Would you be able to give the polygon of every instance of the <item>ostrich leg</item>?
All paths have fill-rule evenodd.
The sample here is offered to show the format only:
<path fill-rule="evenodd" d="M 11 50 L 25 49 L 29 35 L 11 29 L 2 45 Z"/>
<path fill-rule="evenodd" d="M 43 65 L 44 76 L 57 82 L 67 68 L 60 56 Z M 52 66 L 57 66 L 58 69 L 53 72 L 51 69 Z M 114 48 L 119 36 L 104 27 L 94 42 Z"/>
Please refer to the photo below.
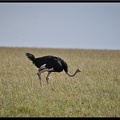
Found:
<path fill-rule="evenodd" d="M 37 73 L 39 79 L 40 85 L 41 86 L 42 86 L 41 81 L 41 74 L 39 73 Z"/>
<path fill-rule="evenodd" d="M 51 72 L 48 72 L 46 79 L 47 83 L 47 86 L 49 84 L 48 80 L 49 80 Z"/>
<path fill-rule="evenodd" d="M 40 82 L 40 87 L 42 85 L 41 82 L 41 73 L 46 72 L 48 72 L 48 74 L 46 78 L 46 80 L 48 85 L 48 81 L 50 77 L 48 76 L 52 73 L 49 71 L 52 71 L 54 69 L 52 68 L 49 69 L 47 68 L 42 70 L 40 69 L 39 69 L 37 74 L 39 78 Z"/>

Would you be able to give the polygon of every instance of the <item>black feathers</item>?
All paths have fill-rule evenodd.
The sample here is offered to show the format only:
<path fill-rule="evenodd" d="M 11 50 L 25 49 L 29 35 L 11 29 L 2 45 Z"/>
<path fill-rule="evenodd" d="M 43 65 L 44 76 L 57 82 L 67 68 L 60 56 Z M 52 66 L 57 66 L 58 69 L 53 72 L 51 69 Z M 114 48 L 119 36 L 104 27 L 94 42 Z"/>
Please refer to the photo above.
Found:
<path fill-rule="evenodd" d="M 30 53 L 26 53 L 26 56 L 31 60 L 32 60 L 36 67 L 39 68 L 43 65 L 46 64 L 45 67 L 46 68 L 51 69 L 49 68 L 53 68 L 54 69 L 50 72 L 59 72 L 63 71 L 64 68 L 65 72 L 67 72 L 67 67 L 68 67 L 65 61 L 58 57 L 49 55 L 48 56 L 38 57 L 40 58 L 35 58 L 35 56 L 34 55 Z"/>

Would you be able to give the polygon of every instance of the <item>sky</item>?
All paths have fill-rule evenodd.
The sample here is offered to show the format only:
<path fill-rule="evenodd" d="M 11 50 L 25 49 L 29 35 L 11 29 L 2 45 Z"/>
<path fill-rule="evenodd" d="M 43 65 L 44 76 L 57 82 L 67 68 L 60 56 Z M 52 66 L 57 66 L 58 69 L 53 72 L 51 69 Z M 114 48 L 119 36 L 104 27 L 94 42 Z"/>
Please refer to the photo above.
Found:
<path fill-rule="evenodd" d="M 57 48 L 90 49 L 111 49 L 120 50 L 120 2 L 116 3 L 112 2 L 111 3 L 93 2 L 84 2 L 86 3 L 81 2 L 75 3 L 77 2 L 67 2 L 69 3 L 61 2 L 56 3 L 52 2 L 37 2 L 19 3 L 10 2 L 12 3 L 8 3 L 4 2 L 6 3 L 0 3 L 0 46 L 17 47 L 26 47 L 49 48 Z"/>

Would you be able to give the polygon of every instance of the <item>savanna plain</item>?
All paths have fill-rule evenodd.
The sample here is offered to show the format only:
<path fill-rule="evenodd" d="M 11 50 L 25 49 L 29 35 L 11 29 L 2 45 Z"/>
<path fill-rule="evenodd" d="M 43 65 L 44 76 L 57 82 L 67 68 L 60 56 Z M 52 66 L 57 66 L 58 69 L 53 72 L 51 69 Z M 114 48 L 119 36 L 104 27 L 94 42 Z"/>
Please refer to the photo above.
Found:
<path fill-rule="evenodd" d="M 120 50 L 108 50 L 70 49 L 31 48 L 24 48 L 0 47 L 0 117 L 120 117 Z M 73 77 L 69 77 L 64 71 L 60 73 L 52 73 L 49 82 L 48 86 L 46 82 L 46 77 L 47 73 L 42 73 L 42 86 L 40 86 L 39 81 L 37 74 L 38 70 L 34 65 L 25 55 L 27 52 L 31 53 L 35 55 L 35 57 L 40 57 L 46 55 L 52 55 L 57 56 L 63 58 L 67 62 L 68 66 L 68 71 L 73 74 L 78 67 L 82 71 Z"/>

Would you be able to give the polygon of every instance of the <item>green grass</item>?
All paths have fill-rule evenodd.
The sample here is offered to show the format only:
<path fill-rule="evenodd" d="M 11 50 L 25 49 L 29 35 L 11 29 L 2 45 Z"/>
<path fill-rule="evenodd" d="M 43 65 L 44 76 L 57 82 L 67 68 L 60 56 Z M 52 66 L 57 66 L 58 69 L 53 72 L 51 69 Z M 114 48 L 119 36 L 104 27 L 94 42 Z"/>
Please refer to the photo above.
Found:
<path fill-rule="evenodd" d="M 57 49 L 21 48 L 14 48 L 0 47 L 0 116 L 3 117 L 120 117 L 120 50 L 88 50 L 80 49 L 82 50 L 76 49 Z M 75 77 L 70 77 L 66 75 L 64 71 L 60 73 L 52 73 L 49 81 L 50 83 L 48 87 L 45 80 L 47 73 L 42 73 L 42 87 L 40 87 L 38 78 L 37 74 L 37 69 L 32 63 L 25 55 L 26 51 L 32 53 L 37 57 L 47 55 L 54 55 L 63 58 L 68 64 L 68 69 L 71 74 L 79 67 L 82 72 L 78 73 Z"/>

